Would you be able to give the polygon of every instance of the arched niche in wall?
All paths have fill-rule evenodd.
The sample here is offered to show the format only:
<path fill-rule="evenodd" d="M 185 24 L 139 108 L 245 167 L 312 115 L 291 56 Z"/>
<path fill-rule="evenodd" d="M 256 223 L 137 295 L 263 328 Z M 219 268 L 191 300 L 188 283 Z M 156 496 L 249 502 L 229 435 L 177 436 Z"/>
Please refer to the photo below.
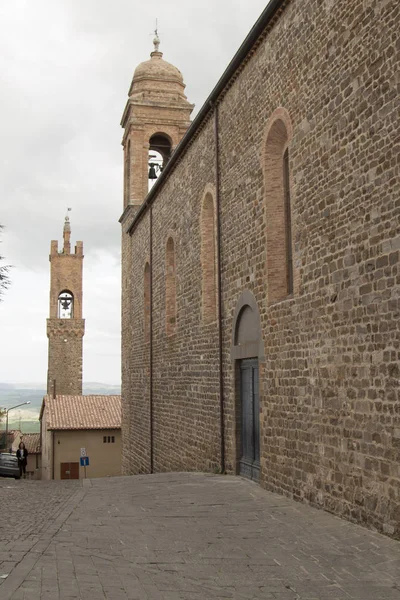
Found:
<path fill-rule="evenodd" d="M 176 330 L 177 313 L 176 298 L 176 267 L 175 244 L 173 237 L 169 236 L 166 246 L 166 269 L 165 292 L 165 310 L 166 332 L 168 336 L 175 334 Z"/>
<path fill-rule="evenodd" d="M 289 162 L 290 144 L 292 136 L 292 127 L 289 114 L 285 108 L 281 107 L 275 110 L 268 121 L 264 135 L 263 162 L 265 189 L 267 254 L 267 281 L 268 285 L 267 296 L 268 304 L 278 302 L 293 294 L 292 226 Z"/>
<path fill-rule="evenodd" d="M 264 346 L 262 336 L 260 315 L 255 297 L 249 290 L 245 290 L 241 295 L 237 303 L 233 320 L 233 326 L 231 352 L 231 359 L 236 360 L 259 357 L 260 361 L 264 359 Z"/>
<path fill-rule="evenodd" d="M 202 279 L 202 317 L 204 323 L 211 323 L 216 320 L 217 312 L 217 275 L 216 252 L 216 221 L 214 195 L 208 189 L 202 201 L 200 222 L 201 240 L 201 257 Z"/>
<path fill-rule="evenodd" d="M 147 342 L 150 340 L 150 309 L 151 311 L 150 304 L 150 266 L 149 262 L 146 262 L 144 272 L 144 316 L 143 314 L 144 320 L 144 341 Z"/>

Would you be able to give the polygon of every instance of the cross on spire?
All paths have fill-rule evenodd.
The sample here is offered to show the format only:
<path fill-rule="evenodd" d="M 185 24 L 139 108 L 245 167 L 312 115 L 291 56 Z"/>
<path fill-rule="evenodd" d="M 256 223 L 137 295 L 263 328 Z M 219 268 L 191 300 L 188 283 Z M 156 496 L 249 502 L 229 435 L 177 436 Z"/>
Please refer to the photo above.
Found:
<path fill-rule="evenodd" d="M 156 26 L 154 32 L 154 40 L 153 38 L 154 50 L 155 52 L 159 52 L 160 39 L 158 33 L 158 19 L 156 19 Z"/>

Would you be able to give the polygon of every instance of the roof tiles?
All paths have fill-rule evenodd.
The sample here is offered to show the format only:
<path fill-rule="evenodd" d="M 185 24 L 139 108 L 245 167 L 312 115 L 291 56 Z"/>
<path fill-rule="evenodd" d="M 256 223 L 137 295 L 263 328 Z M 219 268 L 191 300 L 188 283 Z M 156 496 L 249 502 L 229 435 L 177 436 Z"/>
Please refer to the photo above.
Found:
<path fill-rule="evenodd" d="M 56 397 L 44 396 L 44 406 L 46 413 L 47 429 L 65 430 L 78 429 L 116 429 L 121 428 L 121 396 L 117 395 L 57 395 Z"/>
<path fill-rule="evenodd" d="M 21 439 L 21 440 L 25 445 L 26 448 L 28 452 L 28 454 L 36 454 L 41 452 L 40 445 L 40 433 L 24 433 Z"/>

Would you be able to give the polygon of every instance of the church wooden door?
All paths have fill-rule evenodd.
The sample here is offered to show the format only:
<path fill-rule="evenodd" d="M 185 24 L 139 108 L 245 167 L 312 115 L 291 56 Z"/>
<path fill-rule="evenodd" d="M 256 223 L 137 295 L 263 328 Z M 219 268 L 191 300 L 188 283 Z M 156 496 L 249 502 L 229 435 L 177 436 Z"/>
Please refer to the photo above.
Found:
<path fill-rule="evenodd" d="M 241 408 L 241 456 L 239 470 L 240 475 L 244 476 L 258 482 L 260 470 L 260 432 L 259 409 L 259 384 L 258 359 L 247 359 L 240 362 L 240 386 Z"/>

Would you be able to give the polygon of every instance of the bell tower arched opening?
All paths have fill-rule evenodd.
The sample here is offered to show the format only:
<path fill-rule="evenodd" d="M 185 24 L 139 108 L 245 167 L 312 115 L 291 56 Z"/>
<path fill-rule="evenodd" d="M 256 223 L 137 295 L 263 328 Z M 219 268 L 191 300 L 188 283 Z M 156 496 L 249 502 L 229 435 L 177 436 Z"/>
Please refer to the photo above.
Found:
<path fill-rule="evenodd" d="M 58 299 L 58 306 L 57 317 L 60 319 L 69 319 L 73 318 L 74 312 L 74 298 L 72 293 L 68 290 L 64 290 L 59 294 Z"/>

